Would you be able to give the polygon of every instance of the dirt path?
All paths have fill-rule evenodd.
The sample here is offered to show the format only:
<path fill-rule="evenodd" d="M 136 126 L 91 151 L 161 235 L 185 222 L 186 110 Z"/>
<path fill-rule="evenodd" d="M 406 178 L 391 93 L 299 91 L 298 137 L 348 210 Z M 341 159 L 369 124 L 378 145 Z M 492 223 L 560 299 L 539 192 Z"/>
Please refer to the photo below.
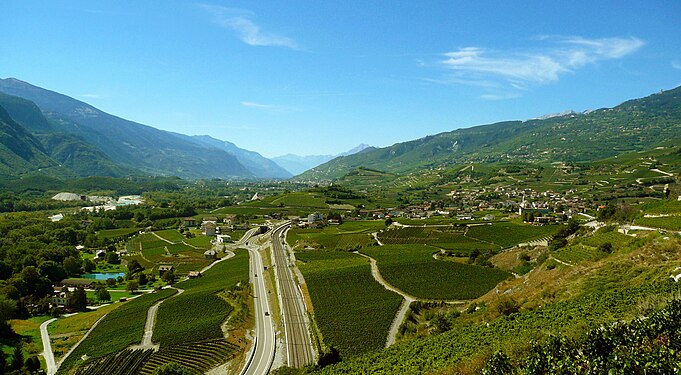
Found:
<path fill-rule="evenodd" d="M 154 345 L 152 342 L 153 332 L 155 321 L 159 306 L 168 299 L 163 299 L 150 307 L 147 312 L 147 315 L 143 337 L 140 345 L 135 345 L 131 348 L 138 349 L 147 350 L 149 349 L 158 350 L 158 344 Z M 179 292 L 170 297 L 171 298 L 176 297 L 183 293 L 185 290 L 175 287 L 170 288 L 175 289 Z"/>
<path fill-rule="evenodd" d="M 170 244 L 175 244 L 175 243 L 160 236 L 154 232 L 151 232 L 154 236 L 161 240 L 166 242 Z"/>
<path fill-rule="evenodd" d="M 405 317 L 411 303 L 416 300 L 416 298 L 407 294 L 391 285 L 384 280 L 380 272 L 376 263 L 376 260 L 366 255 L 357 252 L 355 253 L 370 260 L 371 268 L 371 273 L 375 280 L 385 288 L 403 297 L 403 301 L 391 325 L 385 345 L 386 348 L 394 344 L 399 328 Z"/>
<path fill-rule="evenodd" d="M 384 244 L 379 240 L 378 236 L 378 232 L 373 232 L 372 235 L 375 240 L 379 246 L 384 246 Z"/>

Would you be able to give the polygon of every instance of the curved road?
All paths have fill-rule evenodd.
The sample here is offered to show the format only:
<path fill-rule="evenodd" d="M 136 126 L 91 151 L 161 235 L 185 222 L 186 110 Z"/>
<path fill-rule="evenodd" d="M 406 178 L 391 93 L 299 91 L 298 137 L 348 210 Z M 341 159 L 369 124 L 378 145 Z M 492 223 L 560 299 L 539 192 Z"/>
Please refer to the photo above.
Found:
<path fill-rule="evenodd" d="M 284 327 L 288 367 L 300 368 L 313 363 L 314 359 L 309 327 L 303 296 L 289 266 L 289 262 L 284 243 L 284 232 L 290 225 L 286 223 L 275 228 L 272 233 L 272 248 L 282 315 L 282 323 Z"/>
<path fill-rule="evenodd" d="M 56 373 L 57 369 L 56 363 L 54 357 L 51 346 L 49 335 L 47 328 L 49 324 L 57 320 L 57 318 L 53 318 L 44 322 L 40 326 L 41 336 L 43 347 L 43 352 L 42 354 L 45 359 L 47 368 L 47 374 L 52 375 Z"/>
<path fill-rule="evenodd" d="M 258 246 L 249 245 L 248 249 L 250 256 L 250 268 L 251 278 L 254 288 L 254 299 L 256 322 L 256 329 L 255 338 L 253 342 L 254 347 L 250 356 L 241 374 L 244 375 L 260 375 L 268 373 L 274 359 L 276 344 L 276 339 L 273 320 L 270 311 L 265 283 L 262 273 L 263 269 L 263 264 L 262 259 L 258 251 Z"/>

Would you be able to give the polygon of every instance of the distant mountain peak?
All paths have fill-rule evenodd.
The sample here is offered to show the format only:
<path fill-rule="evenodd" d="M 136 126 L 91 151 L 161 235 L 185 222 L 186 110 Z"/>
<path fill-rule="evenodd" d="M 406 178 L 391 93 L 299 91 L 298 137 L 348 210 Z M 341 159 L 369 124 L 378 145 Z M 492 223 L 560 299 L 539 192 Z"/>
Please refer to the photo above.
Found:
<path fill-rule="evenodd" d="M 372 146 L 362 143 L 361 144 L 345 152 L 334 155 L 308 155 L 304 156 L 293 154 L 288 154 L 272 158 L 273 161 L 294 175 L 297 175 L 338 157 L 354 155 L 355 154 L 374 149 Z"/>

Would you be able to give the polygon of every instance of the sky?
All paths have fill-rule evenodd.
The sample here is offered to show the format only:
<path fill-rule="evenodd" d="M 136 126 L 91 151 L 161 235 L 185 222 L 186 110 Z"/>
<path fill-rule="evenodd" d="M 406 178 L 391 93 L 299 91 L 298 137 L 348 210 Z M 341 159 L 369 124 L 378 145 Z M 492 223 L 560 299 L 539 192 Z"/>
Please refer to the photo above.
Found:
<path fill-rule="evenodd" d="M 522 120 L 569 110 L 581 111 L 605 107 L 681 85 L 681 1 L 387 1 L 303 1 L 73 1 L 3 0 L 0 25 L 0 78 L 12 77 L 82 100 L 106 112 L 157 128 L 192 135 L 206 134 L 271 157 L 289 153 L 301 155 L 337 154 L 363 143 L 381 147 L 455 129 L 508 120 Z"/>

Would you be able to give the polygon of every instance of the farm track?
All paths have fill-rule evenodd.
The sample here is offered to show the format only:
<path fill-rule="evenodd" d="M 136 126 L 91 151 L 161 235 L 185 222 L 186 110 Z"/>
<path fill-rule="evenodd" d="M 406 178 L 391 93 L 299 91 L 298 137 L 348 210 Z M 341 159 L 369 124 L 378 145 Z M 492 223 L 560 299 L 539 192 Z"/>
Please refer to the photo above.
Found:
<path fill-rule="evenodd" d="M 150 307 L 147 313 L 143 337 L 140 345 L 136 345 L 130 348 L 133 349 L 139 349 L 146 350 L 151 349 L 157 351 L 160 345 L 156 345 L 152 344 L 153 330 L 159 306 L 168 299 L 163 299 Z M 176 297 L 184 292 L 184 290 L 176 287 L 171 287 L 179 292 L 175 294 L 170 298 Z"/>
<path fill-rule="evenodd" d="M 73 346 L 69 349 L 69 350 L 56 364 L 55 372 L 58 371 L 61 365 L 64 361 L 89 335 L 97 326 L 107 315 L 108 314 L 105 314 L 96 321 L 79 341 Z"/>
<path fill-rule="evenodd" d="M 396 337 L 400 326 L 404 320 L 411 303 L 415 301 L 433 302 L 434 300 L 422 299 L 412 296 L 388 283 L 382 276 L 375 259 L 367 255 L 357 252 L 353 252 L 370 260 L 371 267 L 371 272 L 374 279 L 386 289 L 400 295 L 404 300 L 400 306 L 400 308 L 396 314 L 388 334 L 385 345 L 386 348 L 395 343 Z M 444 300 L 445 303 L 452 304 L 464 304 L 468 301 L 456 300 Z"/>
<path fill-rule="evenodd" d="M 43 346 L 43 352 L 42 354 L 45 359 L 47 370 L 47 375 L 51 375 L 56 374 L 57 368 L 52 350 L 51 345 L 49 334 L 47 330 L 48 325 L 53 322 L 57 320 L 57 318 L 53 318 L 44 322 L 40 326 L 41 338 Z"/>

